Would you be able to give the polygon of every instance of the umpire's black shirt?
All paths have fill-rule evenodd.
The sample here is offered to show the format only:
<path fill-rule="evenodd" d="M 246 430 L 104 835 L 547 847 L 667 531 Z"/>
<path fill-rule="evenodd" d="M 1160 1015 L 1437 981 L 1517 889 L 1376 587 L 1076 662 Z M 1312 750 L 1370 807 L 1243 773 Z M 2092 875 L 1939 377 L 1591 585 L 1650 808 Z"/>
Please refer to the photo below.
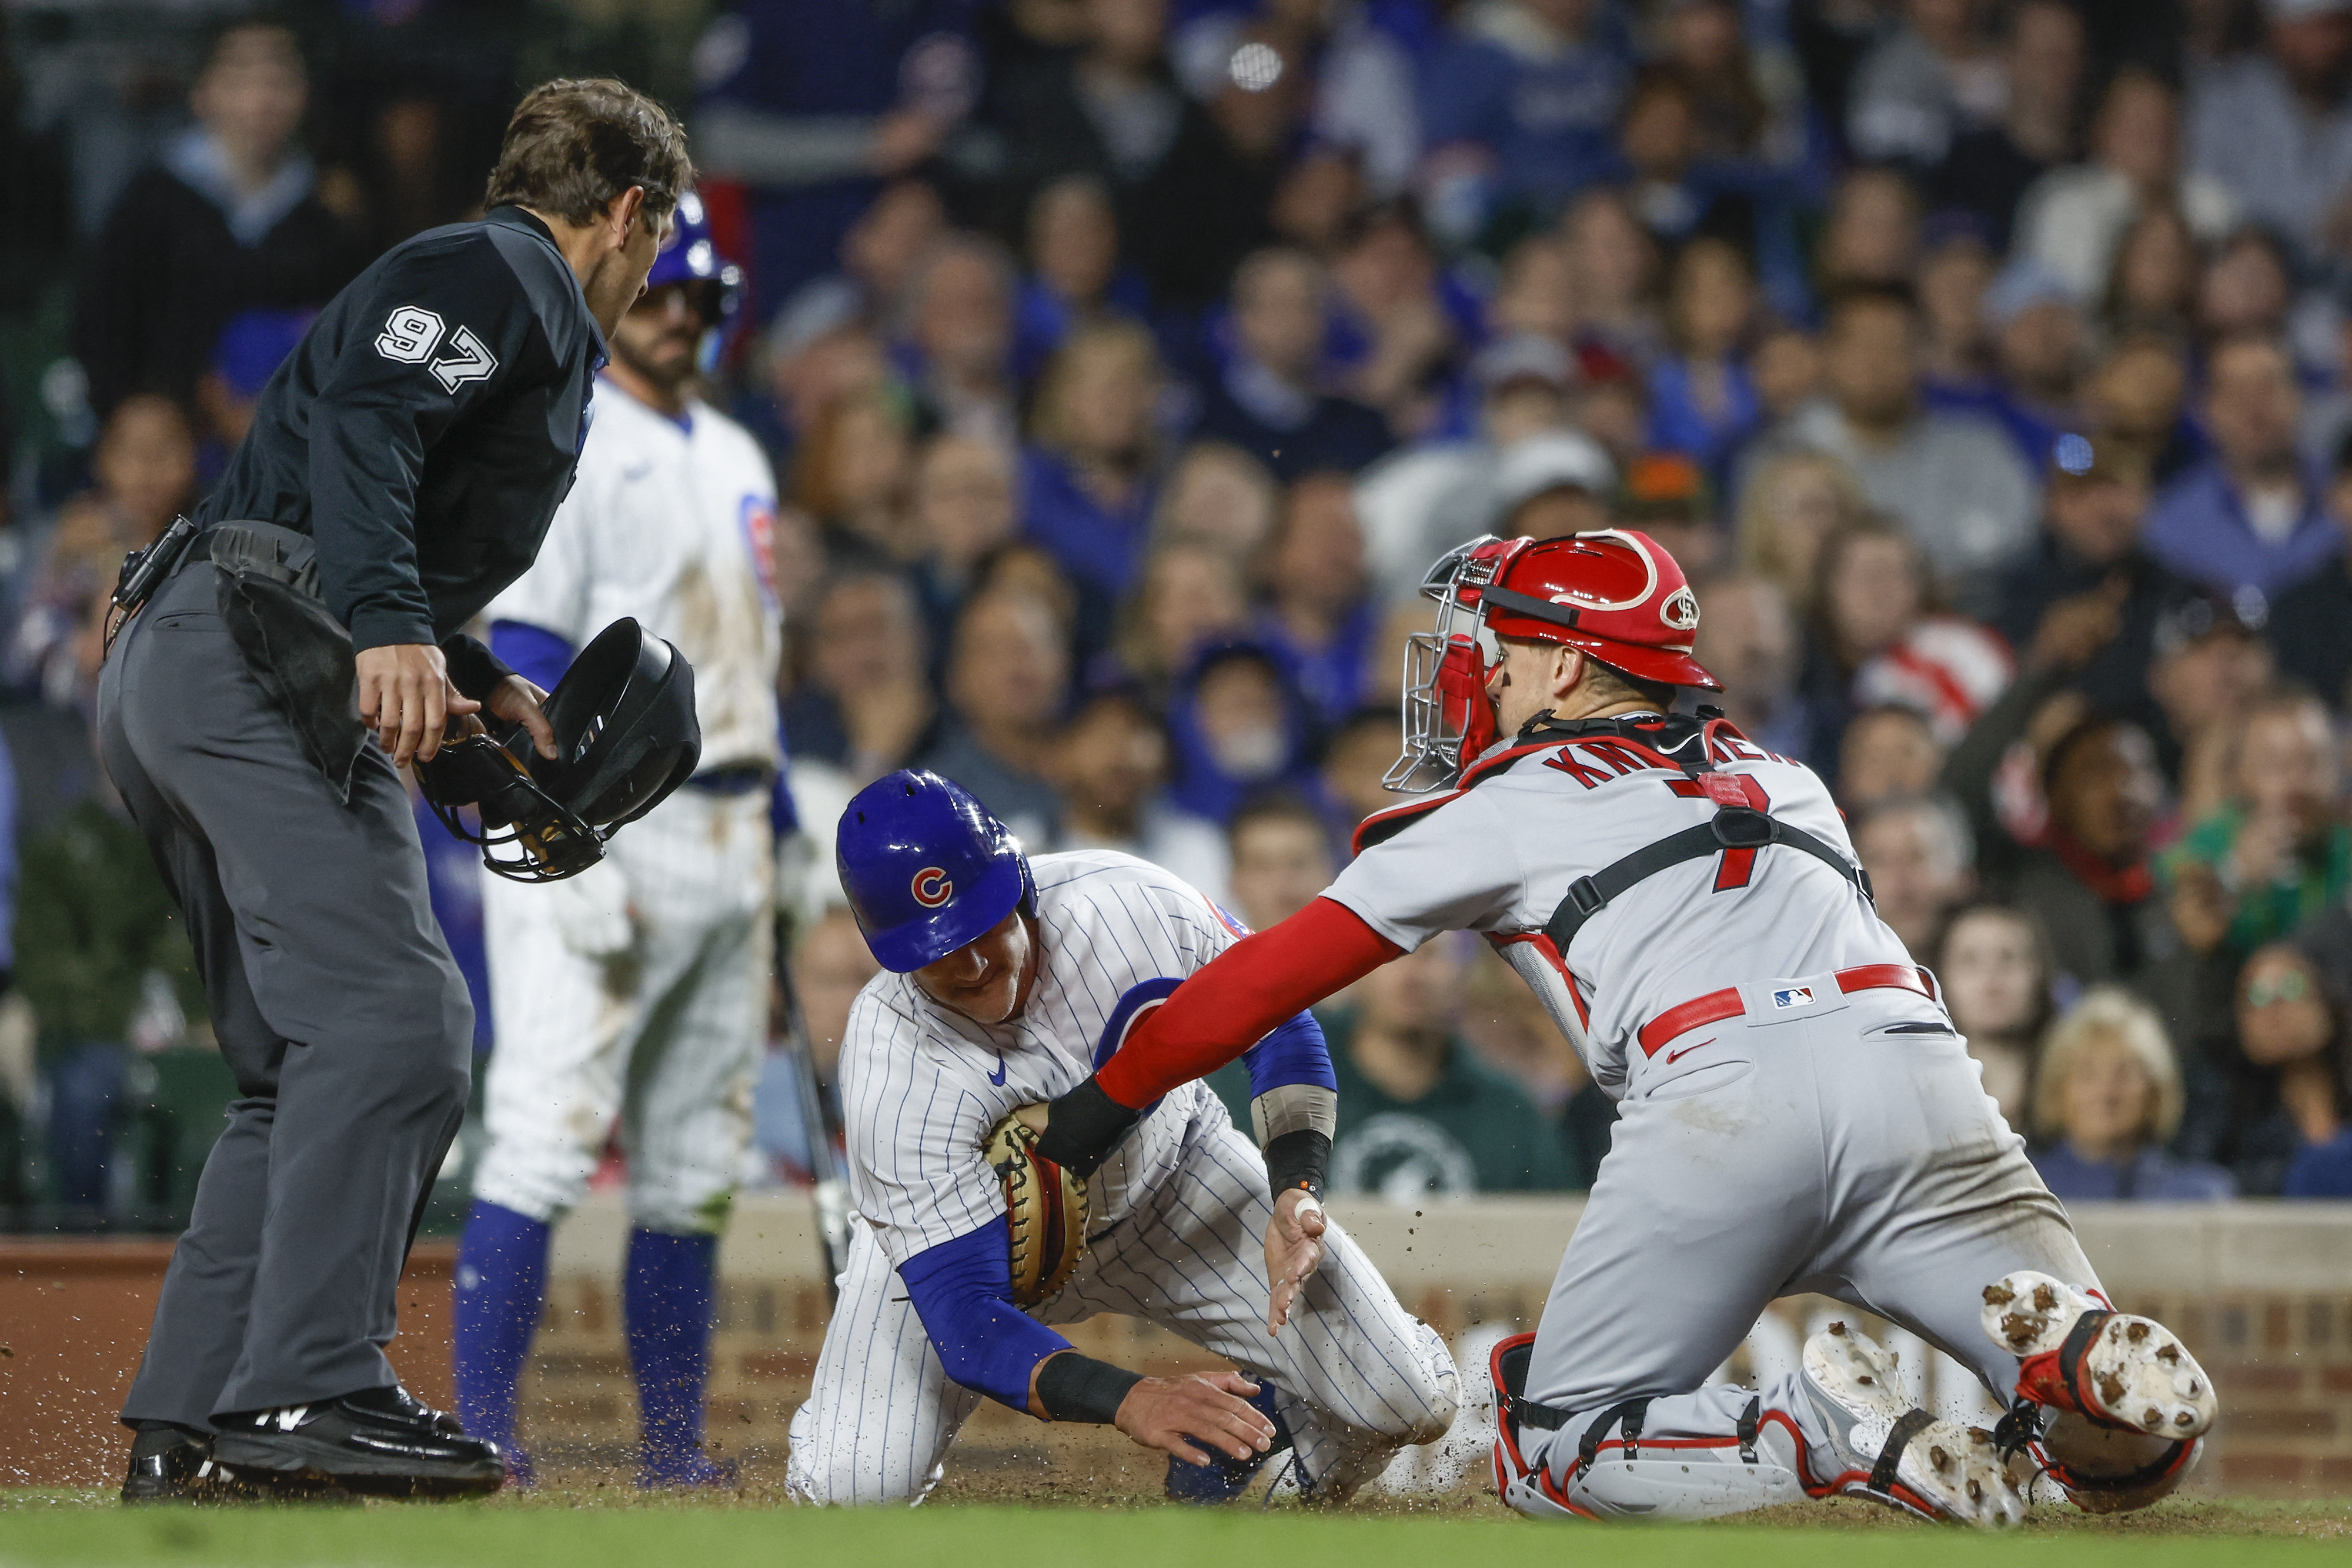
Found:
<path fill-rule="evenodd" d="M 352 632 L 355 651 L 398 643 L 443 644 L 530 566 L 572 481 L 604 343 L 576 278 L 543 223 L 519 208 L 501 205 L 481 220 L 425 232 L 388 251 L 331 301 L 264 389 L 250 429 L 195 521 L 264 520 L 310 533 L 315 540 L 324 602 Z"/>

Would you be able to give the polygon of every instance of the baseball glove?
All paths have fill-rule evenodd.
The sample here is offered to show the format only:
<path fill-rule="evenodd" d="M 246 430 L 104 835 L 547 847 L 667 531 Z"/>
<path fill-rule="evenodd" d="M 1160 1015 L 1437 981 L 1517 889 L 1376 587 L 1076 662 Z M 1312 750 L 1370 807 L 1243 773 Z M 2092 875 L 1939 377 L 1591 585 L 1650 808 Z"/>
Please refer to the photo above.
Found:
<path fill-rule="evenodd" d="M 983 1145 L 983 1157 L 1000 1178 L 1006 1205 L 1012 1284 L 1015 1303 L 1025 1310 L 1053 1296 L 1066 1282 L 1085 1249 L 1088 1208 L 1087 1183 L 1034 1153 L 1037 1134 L 1013 1113 L 1007 1114 L 991 1131 Z"/>

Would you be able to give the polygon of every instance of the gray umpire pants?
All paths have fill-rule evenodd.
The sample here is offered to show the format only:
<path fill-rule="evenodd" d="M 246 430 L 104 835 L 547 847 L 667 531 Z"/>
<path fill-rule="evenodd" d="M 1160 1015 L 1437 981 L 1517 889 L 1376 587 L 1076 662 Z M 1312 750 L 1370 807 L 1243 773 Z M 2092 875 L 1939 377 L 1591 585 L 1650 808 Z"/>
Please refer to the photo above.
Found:
<path fill-rule="evenodd" d="M 408 798 L 390 760 L 371 745 L 361 753 L 350 805 L 340 802 L 255 681 L 215 608 L 215 568 L 194 559 L 166 582 L 119 638 L 102 670 L 98 705 L 100 757 L 178 902 L 203 975 L 216 1034 L 239 1091 L 202 1174 L 190 1225 L 176 1247 L 122 1419 L 207 1428 L 228 1413 L 320 1402 L 397 1381 L 383 1349 L 394 1334 L 397 1283 L 424 1198 L 458 1127 L 468 1093 L 473 1014 L 467 991 L 428 904 L 424 861 Z"/>

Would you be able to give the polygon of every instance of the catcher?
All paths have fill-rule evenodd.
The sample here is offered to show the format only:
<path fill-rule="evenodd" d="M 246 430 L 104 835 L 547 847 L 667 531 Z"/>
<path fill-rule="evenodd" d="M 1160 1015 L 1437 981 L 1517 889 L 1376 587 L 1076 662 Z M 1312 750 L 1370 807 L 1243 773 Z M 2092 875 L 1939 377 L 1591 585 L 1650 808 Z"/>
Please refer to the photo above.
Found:
<path fill-rule="evenodd" d="M 1170 1495 L 1211 1502 L 1235 1497 L 1270 1456 L 1290 1448 L 1302 1492 L 1322 1502 L 1345 1501 L 1402 1448 L 1443 1437 L 1458 1407 L 1459 1375 L 1440 1336 L 1406 1312 L 1351 1239 L 1329 1223 L 1323 1262 L 1277 1330 L 1261 1239 L 1273 1215 L 1268 1163 L 1203 1085 L 1188 1082 L 1150 1107 L 1118 1154 L 1083 1182 L 1033 1156 L 1030 1132 L 1011 1113 L 1076 1086 L 1175 985 L 1246 934 L 1200 894 L 1157 866 L 1112 852 L 1024 856 L 1014 838 L 965 790 L 934 773 L 901 770 L 867 786 L 843 812 L 836 842 L 841 879 L 881 973 L 853 1005 L 840 1059 L 855 1217 L 849 1257 L 808 1400 L 793 1418 L 787 1486 L 798 1500 L 834 1503 L 916 1503 L 939 1481 L 947 1448 L 982 1395 L 1044 1419 L 1113 1424 L 1140 1445 L 1170 1454 Z M 1249 1051 L 1256 1132 L 1276 1162 L 1330 1132 L 1336 1085 L 1319 1029 L 1302 1012 Z M 1153 1379 L 1078 1354 L 1049 1326 L 1110 1312 L 1156 1322 L 1234 1364 L 1240 1371 Z"/>

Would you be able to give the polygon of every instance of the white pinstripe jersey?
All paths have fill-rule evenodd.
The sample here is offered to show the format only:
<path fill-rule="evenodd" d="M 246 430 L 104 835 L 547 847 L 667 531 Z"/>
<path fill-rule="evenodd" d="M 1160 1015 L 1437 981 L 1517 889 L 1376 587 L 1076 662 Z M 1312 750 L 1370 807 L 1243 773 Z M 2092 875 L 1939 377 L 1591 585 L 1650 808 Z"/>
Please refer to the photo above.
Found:
<path fill-rule="evenodd" d="M 1621 1097 L 1642 1060 L 1634 1032 L 1661 1011 L 1727 986 L 1870 964 L 1911 962 L 1902 944 L 1854 887 L 1809 854 L 1785 846 L 1725 852 L 1668 868 L 1629 888 L 1582 925 L 1563 958 L 1543 934 L 1571 883 L 1675 832 L 1707 822 L 1717 807 L 1678 767 L 1641 748 L 1599 735 L 1531 751 L 1422 815 L 1351 862 L 1325 893 L 1383 936 L 1410 950 L 1442 930 L 1483 932 L 1539 998 L 1606 1093 Z M 1712 768 L 1750 780 L 1748 800 L 1855 859 L 1841 816 L 1822 781 L 1804 764 L 1718 735 Z"/>
<path fill-rule="evenodd" d="M 1156 865 L 1115 851 L 1081 851 L 1031 857 L 1037 891 L 1039 971 L 1024 1014 L 1005 1026 L 982 1026 L 936 1004 L 907 976 L 883 972 L 856 998 L 845 1034 L 841 1067 L 853 1204 L 875 1230 L 893 1266 L 1002 1218 L 1005 1208 L 999 1181 L 982 1158 L 981 1144 L 995 1123 L 1017 1106 L 1051 1100 L 1089 1075 L 1098 1038 L 1123 995 L 1144 980 L 1187 977 L 1238 939 L 1202 894 Z M 1214 1094 L 1197 1081 L 1172 1092 L 1147 1114 L 1089 1182 L 1089 1232 L 1098 1232 L 1131 1213 L 1177 1170 L 1186 1127 L 1202 1114 L 1225 1115 Z"/>
<path fill-rule="evenodd" d="M 703 768 L 779 762 L 774 686 L 782 642 L 772 553 L 777 494 L 769 461 L 748 432 L 697 400 L 681 425 L 600 377 L 594 389 L 594 420 L 581 453 L 575 486 L 557 511 L 533 566 L 498 597 L 488 612 L 491 618 L 522 621 L 558 633 L 578 647 L 614 620 L 628 615 L 677 645 L 694 669 Z"/>

